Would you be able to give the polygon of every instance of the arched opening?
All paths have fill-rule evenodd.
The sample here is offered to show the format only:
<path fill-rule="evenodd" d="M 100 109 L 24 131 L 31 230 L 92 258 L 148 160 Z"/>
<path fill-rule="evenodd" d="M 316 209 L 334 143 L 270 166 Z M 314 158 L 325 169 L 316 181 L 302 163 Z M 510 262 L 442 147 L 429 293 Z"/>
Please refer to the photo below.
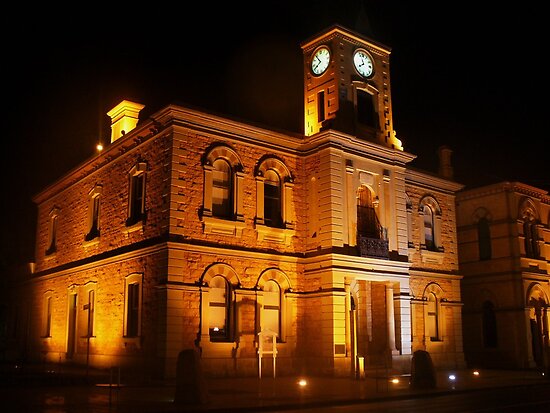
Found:
<path fill-rule="evenodd" d="M 230 340 L 229 331 L 230 291 L 229 288 L 229 284 L 223 276 L 217 275 L 212 278 L 210 282 L 210 298 L 209 325 L 210 341 L 226 341 Z"/>
<path fill-rule="evenodd" d="M 277 282 L 273 280 L 270 280 L 265 283 L 264 290 L 263 322 L 263 328 L 268 329 L 277 334 L 277 336 L 280 340 L 281 334 L 281 289 Z"/>
<path fill-rule="evenodd" d="M 495 311 L 493 302 L 488 301 L 484 301 L 482 308 L 482 322 L 483 344 L 485 348 L 496 348 L 498 344 L 497 323 Z"/>
<path fill-rule="evenodd" d="M 212 179 L 212 214 L 215 216 L 225 218 L 231 218 L 233 213 L 232 190 L 232 172 L 231 167 L 227 161 L 223 159 L 217 159 L 213 162 Z"/>
<path fill-rule="evenodd" d="M 479 260 L 489 260 L 492 256 L 491 239 L 489 221 L 485 218 L 481 218 L 478 222 L 477 227 L 478 238 Z"/>
<path fill-rule="evenodd" d="M 281 203 L 281 179 L 275 170 L 270 169 L 265 172 L 264 191 L 264 219 L 265 225 L 273 227 L 282 227 L 283 221 L 282 222 Z"/>

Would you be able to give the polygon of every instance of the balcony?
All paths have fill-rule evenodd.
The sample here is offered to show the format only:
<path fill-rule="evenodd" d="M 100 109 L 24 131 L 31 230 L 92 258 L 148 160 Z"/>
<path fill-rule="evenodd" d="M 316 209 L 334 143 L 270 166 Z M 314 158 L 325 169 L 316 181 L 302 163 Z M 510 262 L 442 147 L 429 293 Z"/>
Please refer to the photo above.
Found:
<path fill-rule="evenodd" d="M 365 257 L 385 259 L 389 259 L 389 255 L 388 240 L 377 238 L 372 238 L 359 235 L 358 238 L 358 246 L 359 252 L 361 257 Z"/>

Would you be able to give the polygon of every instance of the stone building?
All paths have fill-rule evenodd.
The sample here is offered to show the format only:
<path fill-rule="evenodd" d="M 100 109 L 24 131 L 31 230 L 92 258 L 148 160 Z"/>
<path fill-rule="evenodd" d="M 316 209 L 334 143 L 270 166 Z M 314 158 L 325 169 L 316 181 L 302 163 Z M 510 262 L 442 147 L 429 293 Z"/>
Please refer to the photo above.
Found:
<path fill-rule="evenodd" d="M 190 348 L 199 351 L 204 372 L 213 375 L 258 375 L 258 334 L 268 332 L 276 334 L 276 374 L 307 373 L 345 376 L 376 368 L 408 372 L 413 351 L 428 350 L 437 368 L 463 367 L 460 277 L 458 267 L 455 209 L 455 193 L 462 188 L 448 173 L 437 175 L 410 168 L 415 155 L 405 152 L 393 129 L 389 48 L 341 26 L 332 26 L 302 43 L 304 62 L 304 133 L 284 133 L 181 106 L 169 105 L 145 119 L 138 118 L 143 105 L 125 100 L 107 113 L 112 120 L 111 144 L 35 196 L 38 213 L 35 270 L 28 285 L 29 333 L 26 346 L 37 359 L 139 369 L 156 376 L 173 377 L 179 352 Z"/>
<path fill-rule="evenodd" d="M 550 259 L 550 197 L 547 191 L 518 182 L 501 182 L 495 184 L 464 190 L 457 194 L 457 220 L 460 264 L 464 305 L 464 346 L 466 359 L 469 365 L 502 368 L 543 368 L 550 351 L 548 335 L 549 330 L 550 276 L 548 263 Z"/>

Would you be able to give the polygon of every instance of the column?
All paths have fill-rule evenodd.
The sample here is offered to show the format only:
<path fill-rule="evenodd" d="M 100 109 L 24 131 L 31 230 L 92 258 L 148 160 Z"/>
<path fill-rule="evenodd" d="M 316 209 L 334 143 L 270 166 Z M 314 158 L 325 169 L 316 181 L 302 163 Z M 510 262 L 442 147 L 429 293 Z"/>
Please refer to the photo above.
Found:
<path fill-rule="evenodd" d="M 396 348 L 395 341 L 395 326 L 394 307 L 393 290 L 393 286 L 388 284 L 386 287 L 386 302 L 388 330 L 388 339 L 389 349 L 392 355 L 398 355 L 399 353 Z"/>

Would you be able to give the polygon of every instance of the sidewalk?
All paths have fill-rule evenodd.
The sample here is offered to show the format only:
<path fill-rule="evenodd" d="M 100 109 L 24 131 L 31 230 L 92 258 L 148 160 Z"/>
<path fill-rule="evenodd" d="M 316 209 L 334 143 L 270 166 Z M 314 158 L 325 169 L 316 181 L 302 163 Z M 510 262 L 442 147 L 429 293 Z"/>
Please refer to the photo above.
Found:
<path fill-rule="evenodd" d="M 10 378 L 3 370 L 0 396 L 3 402 L 15 407 L 20 412 L 43 412 L 45 406 L 56 408 L 56 412 L 82 412 L 95 413 L 106 412 L 129 413 L 206 412 L 252 412 L 294 409 L 308 407 L 371 402 L 389 398 L 427 397 L 436 393 L 474 391 L 484 388 L 541 384 L 548 384 L 549 380 L 539 372 L 531 370 L 512 371 L 506 370 L 480 370 L 476 376 L 473 370 L 437 372 L 437 388 L 416 390 L 409 388 L 409 376 L 393 377 L 367 377 L 363 379 L 320 377 L 216 378 L 206 379 L 207 402 L 190 405 L 174 403 L 176 388 L 175 380 L 151 383 L 117 383 L 117 373 L 103 370 L 90 370 L 86 376 L 85 369 L 52 366 L 45 370 L 43 366 L 22 372 L 15 372 Z M 456 377 L 453 381 L 448 377 L 452 374 Z M 303 386 L 299 383 L 301 379 L 305 380 Z"/>

